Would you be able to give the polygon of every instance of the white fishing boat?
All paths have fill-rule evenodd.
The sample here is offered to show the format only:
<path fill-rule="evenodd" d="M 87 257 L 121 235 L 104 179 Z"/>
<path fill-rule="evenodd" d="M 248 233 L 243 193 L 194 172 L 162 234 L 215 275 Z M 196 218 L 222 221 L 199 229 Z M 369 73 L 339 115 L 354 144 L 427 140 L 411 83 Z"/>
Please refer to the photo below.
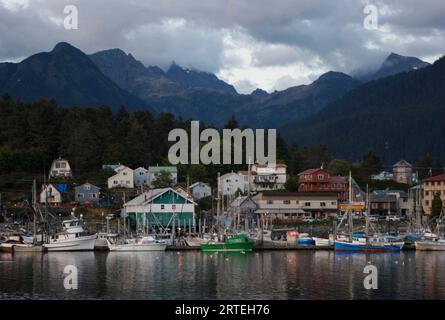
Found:
<path fill-rule="evenodd" d="M 166 241 L 162 241 L 156 240 L 156 238 L 152 236 L 144 236 L 139 238 L 133 238 L 124 240 L 123 243 L 114 242 L 112 239 L 107 239 L 110 252 L 111 251 L 165 251 L 167 247 L 168 243 Z"/>
<path fill-rule="evenodd" d="M 70 220 L 66 220 L 62 222 L 63 226 L 63 231 L 52 236 L 50 238 L 48 243 L 43 244 L 44 248 L 49 252 L 54 251 L 89 251 L 94 250 L 95 242 L 96 244 L 97 234 L 90 235 L 86 233 L 82 225 L 82 219 L 75 218 Z"/>
<path fill-rule="evenodd" d="M 442 222 L 445 215 L 445 210 L 443 209 L 441 213 L 437 219 L 437 223 L 434 232 L 428 231 L 424 233 L 422 239 L 414 242 L 416 250 L 427 251 L 445 251 L 445 239 Z"/>
<path fill-rule="evenodd" d="M 329 235 L 329 238 L 325 238 L 313 237 L 312 238 L 315 242 L 315 246 L 318 247 L 329 247 L 334 245 L 334 237 L 333 235 Z"/>
<path fill-rule="evenodd" d="M 202 238 L 200 237 L 195 237 L 189 236 L 184 238 L 185 242 L 186 242 L 187 246 L 194 247 L 198 247 L 202 244 L 208 243 L 208 242 L 212 240 L 212 239 L 211 235 L 205 234 Z"/>

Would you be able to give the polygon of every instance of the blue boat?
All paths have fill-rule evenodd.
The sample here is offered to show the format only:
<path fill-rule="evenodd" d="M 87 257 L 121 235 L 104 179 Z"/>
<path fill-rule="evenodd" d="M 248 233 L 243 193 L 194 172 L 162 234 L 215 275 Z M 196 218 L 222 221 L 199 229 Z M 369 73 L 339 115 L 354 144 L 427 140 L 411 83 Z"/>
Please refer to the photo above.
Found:
<path fill-rule="evenodd" d="M 399 251 L 403 248 L 404 242 L 394 237 L 388 236 L 376 236 L 372 237 L 352 237 L 352 241 L 342 241 L 336 240 L 334 243 L 334 251 L 347 251 L 370 252 L 392 252 Z"/>

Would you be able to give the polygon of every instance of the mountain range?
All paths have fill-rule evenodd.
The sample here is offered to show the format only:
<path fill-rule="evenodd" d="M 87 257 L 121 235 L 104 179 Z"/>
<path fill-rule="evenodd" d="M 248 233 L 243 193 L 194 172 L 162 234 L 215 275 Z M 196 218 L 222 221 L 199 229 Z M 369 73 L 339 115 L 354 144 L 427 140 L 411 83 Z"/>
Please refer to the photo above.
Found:
<path fill-rule="evenodd" d="M 386 161 L 394 161 L 404 158 L 416 161 L 419 157 L 428 153 L 432 156 L 439 159 L 445 159 L 445 136 L 443 132 L 445 125 L 445 57 L 441 57 L 434 64 L 410 72 L 402 73 L 368 82 L 351 90 L 343 96 L 331 103 L 318 113 L 301 121 L 295 121 L 286 125 L 281 131 L 288 139 L 300 145 L 325 144 L 336 156 L 345 158 L 349 160 L 358 160 L 370 147 Z"/>
<path fill-rule="evenodd" d="M 154 66 L 146 66 L 131 55 L 119 49 L 106 50 L 88 55 L 69 44 L 63 42 L 56 45 L 52 51 L 35 54 L 19 63 L 0 63 L 0 94 L 7 93 L 24 101 L 32 101 L 42 98 L 51 98 L 65 106 L 94 106 L 109 105 L 114 110 L 124 104 L 129 110 L 146 109 L 153 113 L 169 112 L 183 119 L 199 120 L 217 127 L 222 127 L 232 115 L 242 124 L 255 128 L 277 128 L 287 139 L 302 145 L 325 143 L 337 156 L 355 160 L 369 146 L 382 154 L 392 154 L 391 150 L 396 150 L 394 157 L 404 156 L 412 157 L 423 151 L 434 149 L 438 156 L 445 156 L 442 140 L 433 138 L 430 134 L 441 135 L 437 125 L 443 125 L 434 113 L 441 114 L 442 89 L 438 84 L 444 81 L 436 71 L 443 68 L 443 59 L 431 65 L 415 57 L 407 57 L 392 53 L 383 62 L 379 69 L 369 73 L 352 77 L 341 72 L 329 71 L 310 84 L 296 86 L 271 93 L 258 89 L 249 94 L 238 94 L 234 87 L 211 73 L 182 67 L 173 62 L 167 70 Z M 414 141 L 426 136 L 432 138 L 413 151 L 406 137 Z M 419 131 L 428 130 L 428 134 L 413 133 L 414 128 Z M 435 149 L 435 142 L 441 145 Z"/>

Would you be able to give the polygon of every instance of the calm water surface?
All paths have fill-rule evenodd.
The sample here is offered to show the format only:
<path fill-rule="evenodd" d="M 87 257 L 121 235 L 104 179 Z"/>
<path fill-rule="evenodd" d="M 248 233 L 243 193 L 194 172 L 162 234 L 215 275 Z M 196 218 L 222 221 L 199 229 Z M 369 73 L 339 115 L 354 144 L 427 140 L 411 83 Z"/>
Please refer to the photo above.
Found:
<path fill-rule="evenodd" d="M 198 252 L 143 252 L 135 253 L 111 252 L 47 253 L 42 255 L 33 253 L 0 254 L 0 299 L 445 299 L 445 253 L 423 252 L 380 253 L 366 254 L 340 254 L 328 251 L 280 251 L 222 254 L 205 254 Z M 364 275 L 363 270 L 369 262 L 378 268 L 378 290 L 365 290 L 363 284 Z M 75 265 L 78 269 L 78 290 L 65 290 L 63 283 L 65 265 Z"/>

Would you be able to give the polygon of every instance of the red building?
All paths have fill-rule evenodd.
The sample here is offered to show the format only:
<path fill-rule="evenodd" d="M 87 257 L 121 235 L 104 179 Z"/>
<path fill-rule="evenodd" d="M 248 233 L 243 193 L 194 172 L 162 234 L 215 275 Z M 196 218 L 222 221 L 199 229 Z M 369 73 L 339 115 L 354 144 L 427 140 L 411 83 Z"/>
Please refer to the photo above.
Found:
<path fill-rule="evenodd" d="M 347 184 L 345 180 L 340 176 L 331 176 L 329 172 L 321 168 L 315 168 L 313 169 L 308 169 L 298 174 L 299 192 L 335 192 L 339 194 L 339 199 L 344 201 L 347 190 Z"/>

